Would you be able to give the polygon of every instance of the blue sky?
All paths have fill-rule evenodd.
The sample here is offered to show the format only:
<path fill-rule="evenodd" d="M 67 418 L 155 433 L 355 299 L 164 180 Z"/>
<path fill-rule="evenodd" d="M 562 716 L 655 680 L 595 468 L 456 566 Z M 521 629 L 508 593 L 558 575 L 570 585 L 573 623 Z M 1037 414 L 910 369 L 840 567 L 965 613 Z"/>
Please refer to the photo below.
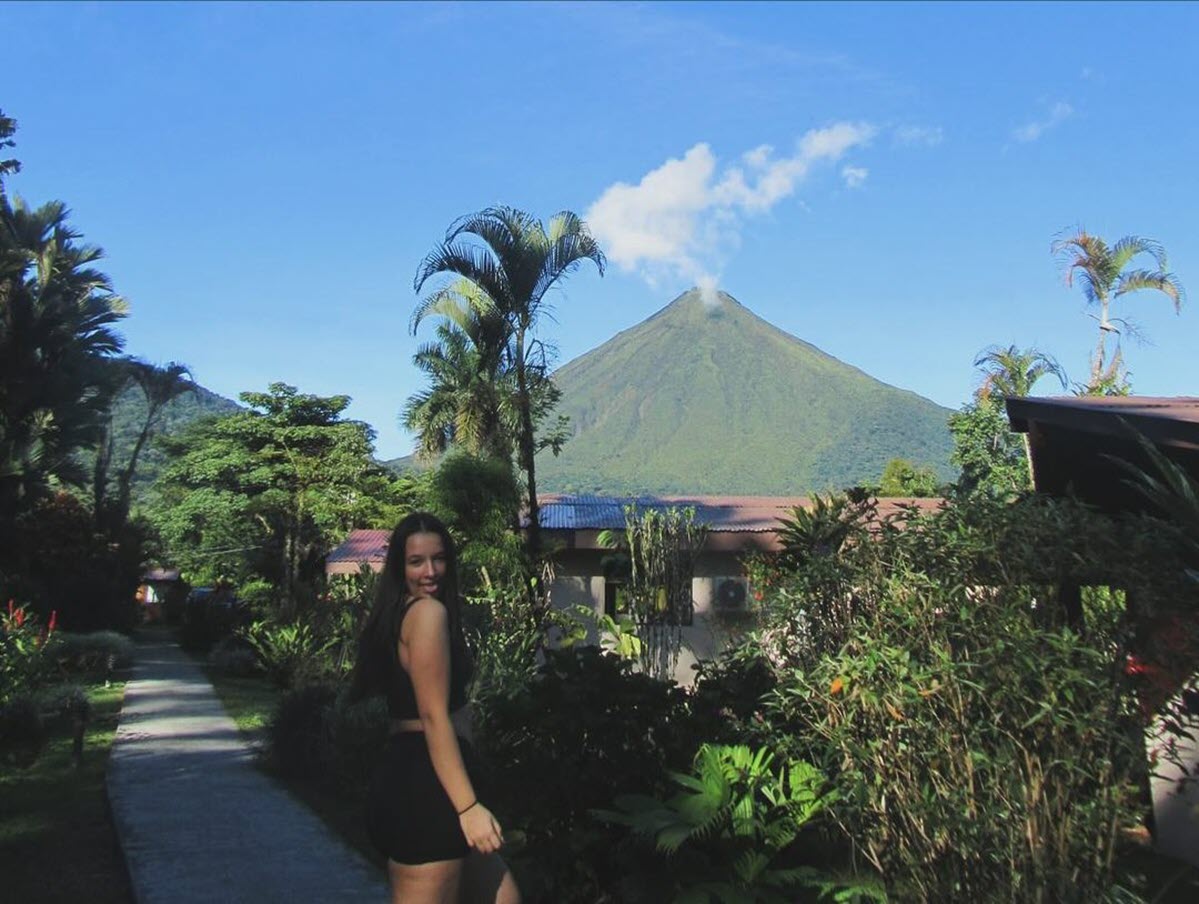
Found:
<path fill-rule="evenodd" d="M 7 59 L 0 85 L 0 108 L 19 121 L 17 155 L 24 167 L 9 188 L 34 203 L 62 198 L 87 239 L 107 249 L 107 270 L 131 304 L 126 351 L 153 361 L 184 361 L 203 385 L 230 397 L 280 379 L 311 393 L 352 395 L 350 414 L 375 426 L 383 458 L 411 451 L 395 419 L 405 399 L 423 385 L 410 356 L 432 329 L 409 335 L 415 268 L 457 216 L 497 203 L 546 216 L 566 207 L 587 216 L 611 257 L 604 279 L 586 267 L 562 285 L 543 331 L 566 362 L 648 316 L 700 279 L 724 289 L 765 319 L 881 379 L 956 409 L 978 384 L 972 358 L 988 344 L 1035 346 L 1058 357 L 1072 379 L 1083 380 L 1096 326 L 1049 251 L 1054 236 L 1079 225 L 1107 239 L 1135 233 L 1161 241 L 1181 282 L 1199 294 L 1199 190 L 1194 169 L 1199 156 L 1199 4 L 289 4 L 0 4 Z M 1197 395 L 1196 295 L 1176 317 L 1165 297 L 1145 294 L 1119 302 L 1149 340 L 1124 342 L 1134 387 L 1142 395 Z"/>

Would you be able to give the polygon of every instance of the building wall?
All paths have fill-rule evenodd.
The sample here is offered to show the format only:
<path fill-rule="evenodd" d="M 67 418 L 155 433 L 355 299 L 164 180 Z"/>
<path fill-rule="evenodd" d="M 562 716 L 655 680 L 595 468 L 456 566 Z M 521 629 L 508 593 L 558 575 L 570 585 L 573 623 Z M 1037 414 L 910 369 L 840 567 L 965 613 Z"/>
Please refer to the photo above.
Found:
<path fill-rule="evenodd" d="M 674 678 L 680 685 L 691 686 L 695 677 L 694 665 L 700 660 L 715 658 L 728 644 L 731 626 L 715 611 L 714 602 L 720 580 L 741 575 L 743 571 L 737 554 L 730 552 L 703 553 L 696 564 L 696 573 L 691 587 L 695 604 L 693 624 L 682 628 L 682 644 L 679 658 L 674 670 Z M 567 612 L 577 606 L 585 606 L 598 616 L 603 614 L 606 583 L 601 562 L 607 552 L 593 549 L 562 550 L 555 557 L 555 578 L 551 588 L 551 604 L 556 609 Z M 600 642 L 593 629 L 591 641 Z"/>

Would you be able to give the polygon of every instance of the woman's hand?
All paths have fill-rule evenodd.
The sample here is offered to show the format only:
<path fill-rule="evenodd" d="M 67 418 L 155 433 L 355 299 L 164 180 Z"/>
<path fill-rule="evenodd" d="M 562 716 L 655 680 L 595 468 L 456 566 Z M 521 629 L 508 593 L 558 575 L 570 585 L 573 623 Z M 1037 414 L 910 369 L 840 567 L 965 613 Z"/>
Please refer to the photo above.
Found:
<path fill-rule="evenodd" d="M 459 815 L 460 825 L 470 847 L 484 854 L 495 852 L 504 844 L 501 827 L 490 810 L 481 804 L 477 803 Z"/>

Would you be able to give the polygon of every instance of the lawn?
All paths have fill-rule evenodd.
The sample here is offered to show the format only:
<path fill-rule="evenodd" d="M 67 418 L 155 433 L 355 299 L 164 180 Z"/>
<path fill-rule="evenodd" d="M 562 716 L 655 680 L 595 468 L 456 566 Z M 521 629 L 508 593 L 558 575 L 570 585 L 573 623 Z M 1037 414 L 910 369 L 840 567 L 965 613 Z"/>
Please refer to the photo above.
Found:
<path fill-rule="evenodd" d="M 27 769 L 0 768 L 0 874 L 3 878 L 3 898 L 10 901 L 65 902 L 87 901 L 91 904 L 129 904 L 134 900 L 125 865 L 111 818 L 105 784 L 107 762 L 119 717 L 124 690 L 124 681 L 105 687 L 103 682 L 85 686 L 93 708 L 85 737 L 82 769 L 76 769 L 72 757 L 72 731 L 65 719 L 48 727 L 48 742 L 40 757 Z"/>

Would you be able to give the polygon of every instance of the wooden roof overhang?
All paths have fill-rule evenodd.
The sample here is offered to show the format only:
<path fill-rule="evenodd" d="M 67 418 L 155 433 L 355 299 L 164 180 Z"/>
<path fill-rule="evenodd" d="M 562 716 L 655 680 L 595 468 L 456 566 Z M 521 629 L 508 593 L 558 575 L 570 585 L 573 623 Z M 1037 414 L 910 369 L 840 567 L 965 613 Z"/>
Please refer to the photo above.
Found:
<path fill-rule="evenodd" d="M 1036 490 L 1054 496 L 1072 495 L 1109 513 L 1145 511 L 1145 500 L 1126 484 L 1129 476 L 1112 458 L 1121 459 L 1153 473 L 1151 463 L 1137 442 L 1135 433 L 1139 433 L 1199 479 L 1199 398 L 1109 397 L 1063 397 L 1041 398 L 1007 398 L 1005 402 L 1011 429 L 1028 435 Z"/>

